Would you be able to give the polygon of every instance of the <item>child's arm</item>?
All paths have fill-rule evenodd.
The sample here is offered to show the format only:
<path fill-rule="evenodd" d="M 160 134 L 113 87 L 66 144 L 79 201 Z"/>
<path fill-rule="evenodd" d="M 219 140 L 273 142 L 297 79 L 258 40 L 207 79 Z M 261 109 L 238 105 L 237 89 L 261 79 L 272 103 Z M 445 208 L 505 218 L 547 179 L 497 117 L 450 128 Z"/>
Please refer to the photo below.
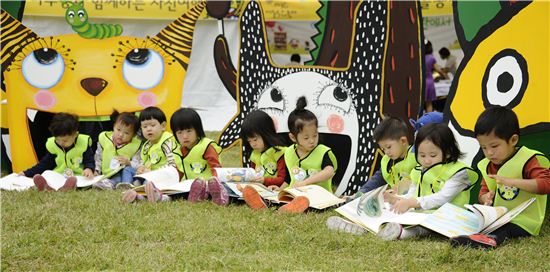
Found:
<path fill-rule="evenodd" d="M 95 164 L 95 171 L 97 174 L 101 174 L 102 172 L 101 165 L 102 167 L 102 148 L 100 144 L 98 142 L 97 145 L 96 151 L 94 156 Z"/>
<path fill-rule="evenodd" d="M 541 166 L 536 158 L 537 157 L 533 157 L 525 165 L 523 173 L 524 177 L 528 177 L 528 179 L 514 179 L 500 176 L 496 175 L 487 175 L 496 180 L 497 184 L 501 184 L 506 186 L 515 187 L 528 192 L 536 194 L 550 194 L 550 170 L 547 168 Z"/>
<path fill-rule="evenodd" d="M 277 163 L 277 176 L 275 177 L 267 177 L 263 178 L 263 182 L 265 186 L 270 186 L 274 185 L 279 187 L 280 186 L 284 183 L 285 178 L 287 175 L 286 169 L 286 165 L 284 160 L 284 156 L 281 156 Z"/>
<path fill-rule="evenodd" d="M 86 151 L 84 152 L 83 157 L 83 167 L 84 169 L 82 175 L 86 177 L 90 178 L 94 176 L 94 172 L 93 169 L 95 169 L 94 153 L 93 152 L 91 148 L 92 147 L 88 147 Z"/>
<path fill-rule="evenodd" d="M 161 147 L 166 157 L 166 162 L 165 166 L 171 166 L 176 167 L 176 163 L 174 158 L 173 151 L 173 150 L 178 147 L 174 146 L 174 141 L 165 141 L 162 145 Z"/>
<path fill-rule="evenodd" d="M 214 170 L 214 168 L 221 168 L 222 166 L 220 162 L 219 161 L 219 155 L 216 151 L 212 145 L 209 145 L 205 151 L 204 155 L 203 156 L 204 158 L 207 162 L 210 168 L 210 169 Z M 213 171 L 213 175 L 218 175 L 214 172 L 216 171 Z"/>
<path fill-rule="evenodd" d="M 301 182 L 297 181 L 294 186 L 297 187 L 314 184 L 320 182 L 325 181 L 331 178 L 335 174 L 334 167 L 331 165 L 327 166 L 325 166 L 321 171 L 309 177 L 308 178 Z"/>
<path fill-rule="evenodd" d="M 460 193 L 471 185 L 467 172 L 467 170 L 461 170 L 445 182 L 441 190 L 436 193 L 427 196 L 415 198 L 404 198 L 397 200 L 393 208 L 396 213 L 401 213 L 405 212 L 411 208 L 419 208 L 426 210 L 437 208 L 451 201 Z"/>
<path fill-rule="evenodd" d="M 382 174 L 380 170 L 377 170 L 370 179 L 367 180 L 362 186 L 358 192 L 365 193 L 385 185 L 387 183 L 386 182 L 383 178 Z"/>
<path fill-rule="evenodd" d="M 55 160 L 55 156 L 48 152 L 47 152 L 45 156 L 35 165 L 27 170 L 23 171 L 23 175 L 27 177 L 32 177 L 37 174 L 42 174 L 44 171 L 54 169 L 56 165 Z"/>

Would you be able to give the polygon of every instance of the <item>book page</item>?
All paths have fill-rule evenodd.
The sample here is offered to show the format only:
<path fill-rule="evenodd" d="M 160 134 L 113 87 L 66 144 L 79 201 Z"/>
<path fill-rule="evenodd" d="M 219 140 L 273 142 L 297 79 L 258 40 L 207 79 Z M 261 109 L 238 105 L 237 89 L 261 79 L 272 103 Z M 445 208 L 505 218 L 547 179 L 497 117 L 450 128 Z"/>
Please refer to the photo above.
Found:
<path fill-rule="evenodd" d="M 64 185 L 67 178 L 63 175 L 54 171 L 50 170 L 47 170 L 42 173 L 42 175 L 45 179 L 48 185 L 56 191 Z"/>
<path fill-rule="evenodd" d="M 262 175 L 261 173 L 257 173 L 253 168 L 214 168 L 220 181 L 223 182 L 249 182 L 257 177 L 261 177 Z"/>
<path fill-rule="evenodd" d="M 496 207 L 478 204 L 469 205 L 465 204 L 464 206 L 471 211 L 475 213 L 478 217 L 478 229 L 480 231 L 488 226 L 499 218 L 507 212 L 507 207 Z"/>
<path fill-rule="evenodd" d="M 360 198 L 358 198 L 336 209 L 336 211 L 349 220 L 376 234 L 384 223 L 391 222 L 408 225 L 417 225 L 426 219 L 430 214 L 410 211 L 403 214 L 397 214 L 390 211 L 386 205 L 383 205 L 383 208 L 379 214 L 380 216 L 372 217 L 363 212 L 364 209 L 358 207 L 360 203 Z"/>
<path fill-rule="evenodd" d="M 346 201 L 337 197 L 333 194 L 322 187 L 315 185 L 306 185 L 306 186 L 291 188 L 287 188 L 283 190 L 279 193 L 279 200 L 282 202 L 287 202 L 291 199 L 300 196 L 304 196 L 308 198 L 310 202 L 310 207 L 317 209 L 322 209 L 338 204 L 343 203 Z"/>
<path fill-rule="evenodd" d="M 150 171 L 139 175 L 135 175 L 135 177 L 143 178 L 148 181 L 153 182 L 157 188 L 168 185 L 172 184 L 176 184 L 180 182 L 178 172 L 175 167 L 167 166 L 168 167 L 163 167 L 159 169 Z"/>
<path fill-rule="evenodd" d="M 12 174 L 0 178 L 0 189 L 3 190 L 8 190 L 23 191 L 33 187 L 34 185 L 33 179 L 25 176 L 20 176 L 16 173 L 12 173 Z"/>
<path fill-rule="evenodd" d="M 482 233 L 484 234 L 488 234 L 492 232 L 505 224 L 509 222 L 523 211 L 537 199 L 535 198 L 531 198 L 519 205 L 502 216 L 484 229 L 483 229 Z"/>
<path fill-rule="evenodd" d="M 81 187 L 80 188 L 84 187 L 88 187 L 106 178 L 105 177 L 104 175 L 100 175 L 92 178 L 88 178 L 84 176 L 75 176 L 77 179 L 77 187 Z"/>
<path fill-rule="evenodd" d="M 479 219 L 478 215 L 470 211 L 450 203 L 446 203 L 435 211 L 424 220 L 420 225 L 448 237 L 453 237 L 461 235 L 468 235 L 478 233 L 480 229 L 478 225 Z"/>

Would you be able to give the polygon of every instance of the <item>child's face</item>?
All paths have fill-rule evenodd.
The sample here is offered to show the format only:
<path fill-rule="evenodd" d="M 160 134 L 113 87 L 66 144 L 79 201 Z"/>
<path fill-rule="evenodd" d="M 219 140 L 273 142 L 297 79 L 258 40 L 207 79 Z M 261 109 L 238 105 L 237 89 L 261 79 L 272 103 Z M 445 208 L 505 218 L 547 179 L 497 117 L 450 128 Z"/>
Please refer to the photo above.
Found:
<path fill-rule="evenodd" d="M 60 136 L 55 136 L 55 141 L 59 146 L 63 148 L 67 148 L 73 145 L 78 135 L 78 132 L 74 132 L 73 134 Z"/>
<path fill-rule="evenodd" d="M 318 132 L 316 124 L 312 121 L 304 125 L 301 131 L 295 136 L 292 134 L 290 134 L 290 137 L 293 142 L 297 143 L 298 147 L 302 152 L 307 153 L 311 152 L 318 144 Z"/>
<path fill-rule="evenodd" d="M 188 148 L 188 149 L 194 146 L 198 140 L 198 136 L 195 129 L 191 128 L 187 129 L 185 129 L 176 131 L 176 136 L 180 144 L 184 147 Z"/>
<path fill-rule="evenodd" d="M 424 140 L 419 144 L 418 149 L 418 155 L 417 159 L 421 166 L 426 169 L 434 165 L 443 161 L 443 154 L 441 149 L 435 145 L 434 145 L 432 141 L 428 140 Z"/>
<path fill-rule="evenodd" d="M 143 135 L 143 137 L 147 140 L 151 141 L 152 143 L 156 143 L 160 138 L 165 129 L 166 125 L 166 122 L 161 123 L 160 124 L 158 120 L 154 119 L 148 119 L 150 120 L 145 120 L 141 122 L 141 127 Z"/>
<path fill-rule="evenodd" d="M 395 160 L 399 158 L 404 158 L 407 152 L 408 146 L 408 141 L 406 137 L 402 137 L 398 140 L 390 139 L 383 139 L 378 142 L 379 147 L 381 148 L 385 155 L 386 155 L 391 158 L 389 159 Z"/>
<path fill-rule="evenodd" d="M 135 134 L 134 130 L 131 126 L 123 124 L 122 122 L 117 122 L 114 124 L 113 133 L 113 141 L 116 145 L 120 145 L 125 144 L 131 141 Z"/>
<path fill-rule="evenodd" d="M 262 137 L 256 134 L 247 138 L 247 141 L 253 150 L 260 152 L 263 152 L 266 148 L 265 144 Z"/>
<path fill-rule="evenodd" d="M 476 137 L 484 154 L 485 157 L 490 160 L 493 164 L 500 165 L 502 164 L 515 153 L 515 149 L 517 142 L 518 144 L 519 136 L 515 134 L 507 141 L 498 137 L 492 132 L 485 135 L 477 135 Z"/>

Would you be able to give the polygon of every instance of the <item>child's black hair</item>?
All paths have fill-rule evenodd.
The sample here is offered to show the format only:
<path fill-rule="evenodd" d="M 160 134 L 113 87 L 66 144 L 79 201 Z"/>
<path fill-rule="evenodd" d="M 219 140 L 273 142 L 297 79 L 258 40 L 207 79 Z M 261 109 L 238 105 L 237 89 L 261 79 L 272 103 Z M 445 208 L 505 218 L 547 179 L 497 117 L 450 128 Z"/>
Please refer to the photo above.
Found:
<path fill-rule="evenodd" d="M 409 132 L 406 123 L 402 120 L 398 118 L 392 117 L 387 117 L 380 122 L 376 127 L 373 132 L 373 138 L 377 143 L 383 140 L 398 140 L 402 137 L 406 137 L 408 139 Z"/>
<path fill-rule="evenodd" d="M 429 123 L 420 128 L 416 136 L 415 143 L 415 157 L 418 158 L 418 152 L 419 146 L 423 141 L 428 140 L 432 142 L 436 146 L 442 150 L 443 159 L 443 163 L 457 162 L 463 155 L 463 154 L 460 150 L 457 142 L 452 131 L 446 124 L 440 123 Z"/>
<path fill-rule="evenodd" d="M 77 115 L 61 112 L 54 115 L 52 119 L 48 128 L 51 133 L 53 137 L 72 135 L 78 131 L 79 123 Z"/>
<path fill-rule="evenodd" d="M 430 41 L 426 41 L 424 45 L 425 53 L 426 54 L 432 54 L 433 52 L 433 47 L 431 42 Z"/>
<path fill-rule="evenodd" d="M 175 133 L 178 131 L 188 129 L 194 129 L 199 139 L 205 137 L 205 134 L 200 116 L 194 109 L 190 108 L 180 108 L 173 113 L 170 120 L 170 124 L 171 130 Z"/>
<path fill-rule="evenodd" d="M 486 109 L 478 118 L 475 125 L 474 130 L 474 136 L 483 135 L 489 135 L 492 131 L 495 136 L 506 141 L 507 141 L 515 134 L 520 135 L 520 131 L 519 122 L 516 114 L 510 109 L 505 107 L 499 106 L 494 106 Z"/>
<path fill-rule="evenodd" d="M 296 109 L 291 112 L 288 118 L 287 124 L 288 126 L 289 132 L 296 136 L 301 132 L 304 126 L 308 123 L 313 121 L 318 128 L 318 122 L 317 118 L 314 113 L 306 109 L 307 103 L 305 96 L 302 96 L 297 99 Z"/>
<path fill-rule="evenodd" d="M 450 56 L 450 52 L 448 48 L 444 47 L 443 47 L 438 51 L 442 58 L 444 59 Z"/>
<path fill-rule="evenodd" d="M 117 123 L 119 122 L 125 126 L 131 127 L 133 130 L 135 135 L 138 131 L 140 127 L 140 122 L 138 117 L 133 113 L 129 112 L 125 112 L 119 113 L 119 112 L 115 110 L 111 115 L 110 117 L 113 123 L 113 126 Z"/>
<path fill-rule="evenodd" d="M 151 106 L 142 110 L 140 114 L 139 121 L 140 123 L 147 120 L 152 120 L 152 119 L 156 120 L 161 124 L 166 121 L 166 116 L 163 111 L 159 108 L 157 107 Z"/>
<path fill-rule="evenodd" d="M 284 144 L 283 142 L 277 134 L 273 120 L 268 114 L 264 112 L 259 110 L 255 110 L 248 114 L 243 121 L 241 128 L 241 133 L 240 133 L 247 155 L 252 152 L 252 148 L 247 140 L 250 137 L 258 136 L 261 137 L 265 145 L 266 149 L 272 147 L 283 146 Z"/>

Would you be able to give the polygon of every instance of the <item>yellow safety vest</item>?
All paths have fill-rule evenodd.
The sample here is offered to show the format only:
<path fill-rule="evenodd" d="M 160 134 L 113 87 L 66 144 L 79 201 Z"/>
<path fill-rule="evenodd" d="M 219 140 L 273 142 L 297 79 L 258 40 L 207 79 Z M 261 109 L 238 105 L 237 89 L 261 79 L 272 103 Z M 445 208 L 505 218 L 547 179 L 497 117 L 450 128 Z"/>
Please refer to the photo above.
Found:
<path fill-rule="evenodd" d="M 123 146 L 119 148 L 116 147 L 112 140 L 113 132 L 111 131 L 104 131 L 99 134 L 98 138 L 98 142 L 102 149 L 102 161 L 101 170 L 103 175 L 109 174 L 114 169 L 111 169 L 110 164 L 112 160 L 115 156 L 123 156 L 130 159 L 138 152 L 141 146 L 142 141 L 136 136 L 133 137 L 130 142 Z"/>
<path fill-rule="evenodd" d="M 214 141 L 205 137 L 201 139 L 200 138 L 199 142 L 190 149 L 186 156 L 183 156 L 179 148 L 174 152 L 178 169 L 184 173 L 183 179 L 194 179 L 200 177 L 207 179 L 212 176 L 212 170 L 204 156 L 207 149 L 211 144 L 219 155 L 222 150 L 220 146 Z"/>
<path fill-rule="evenodd" d="M 322 164 L 324 155 L 328 153 L 330 159 L 333 164 L 334 172 L 337 168 L 337 161 L 335 156 L 329 147 L 321 144 L 317 145 L 305 158 L 301 159 L 299 157 L 296 150 L 297 146 L 294 144 L 286 148 L 284 155 L 284 157 L 291 180 L 289 187 L 292 187 L 296 181 L 302 181 L 322 170 Z M 320 186 L 332 193 L 332 178 L 329 179 L 316 184 Z"/>
<path fill-rule="evenodd" d="M 251 152 L 250 161 L 254 163 L 256 167 L 256 172 L 263 173 L 263 177 L 277 177 L 277 163 L 281 157 L 285 154 L 286 147 L 276 146 L 278 147 L 271 147 L 266 150 L 262 152 L 255 151 Z"/>
<path fill-rule="evenodd" d="M 403 178 L 410 176 L 411 171 L 417 164 L 414 152 L 412 152 L 412 146 L 409 146 L 405 158 L 396 162 L 396 160 L 391 160 L 389 156 L 384 155 L 381 161 L 381 172 L 383 177 L 387 184 L 391 187 L 395 186 Z"/>
<path fill-rule="evenodd" d="M 79 134 L 76 139 L 73 147 L 69 150 L 65 150 L 58 146 L 55 142 L 55 137 L 49 137 L 46 143 L 46 148 L 48 152 L 56 156 L 55 158 L 56 166 L 53 171 L 63 174 L 65 173 L 66 169 L 70 169 L 71 172 L 75 175 L 81 175 L 83 171 L 83 155 L 87 149 L 91 146 L 92 142 L 91 138 L 87 135 L 83 134 Z"/>
<path fill-rule="evenodd" d="M 178 145 L 173 135 L 169 132 L 164 131 L 161 136 L 158 142 L 150 146 L 148 139 L 142 146 L 140 154 L 143 165 L 144 165 L 152 170 L 158 169 L 166 165 L 167 160 L 166 155 L 162 149 L 162 145 L 166 142 L 171 141 L 173 148 L 172 152 L 178 148 Z"/>

